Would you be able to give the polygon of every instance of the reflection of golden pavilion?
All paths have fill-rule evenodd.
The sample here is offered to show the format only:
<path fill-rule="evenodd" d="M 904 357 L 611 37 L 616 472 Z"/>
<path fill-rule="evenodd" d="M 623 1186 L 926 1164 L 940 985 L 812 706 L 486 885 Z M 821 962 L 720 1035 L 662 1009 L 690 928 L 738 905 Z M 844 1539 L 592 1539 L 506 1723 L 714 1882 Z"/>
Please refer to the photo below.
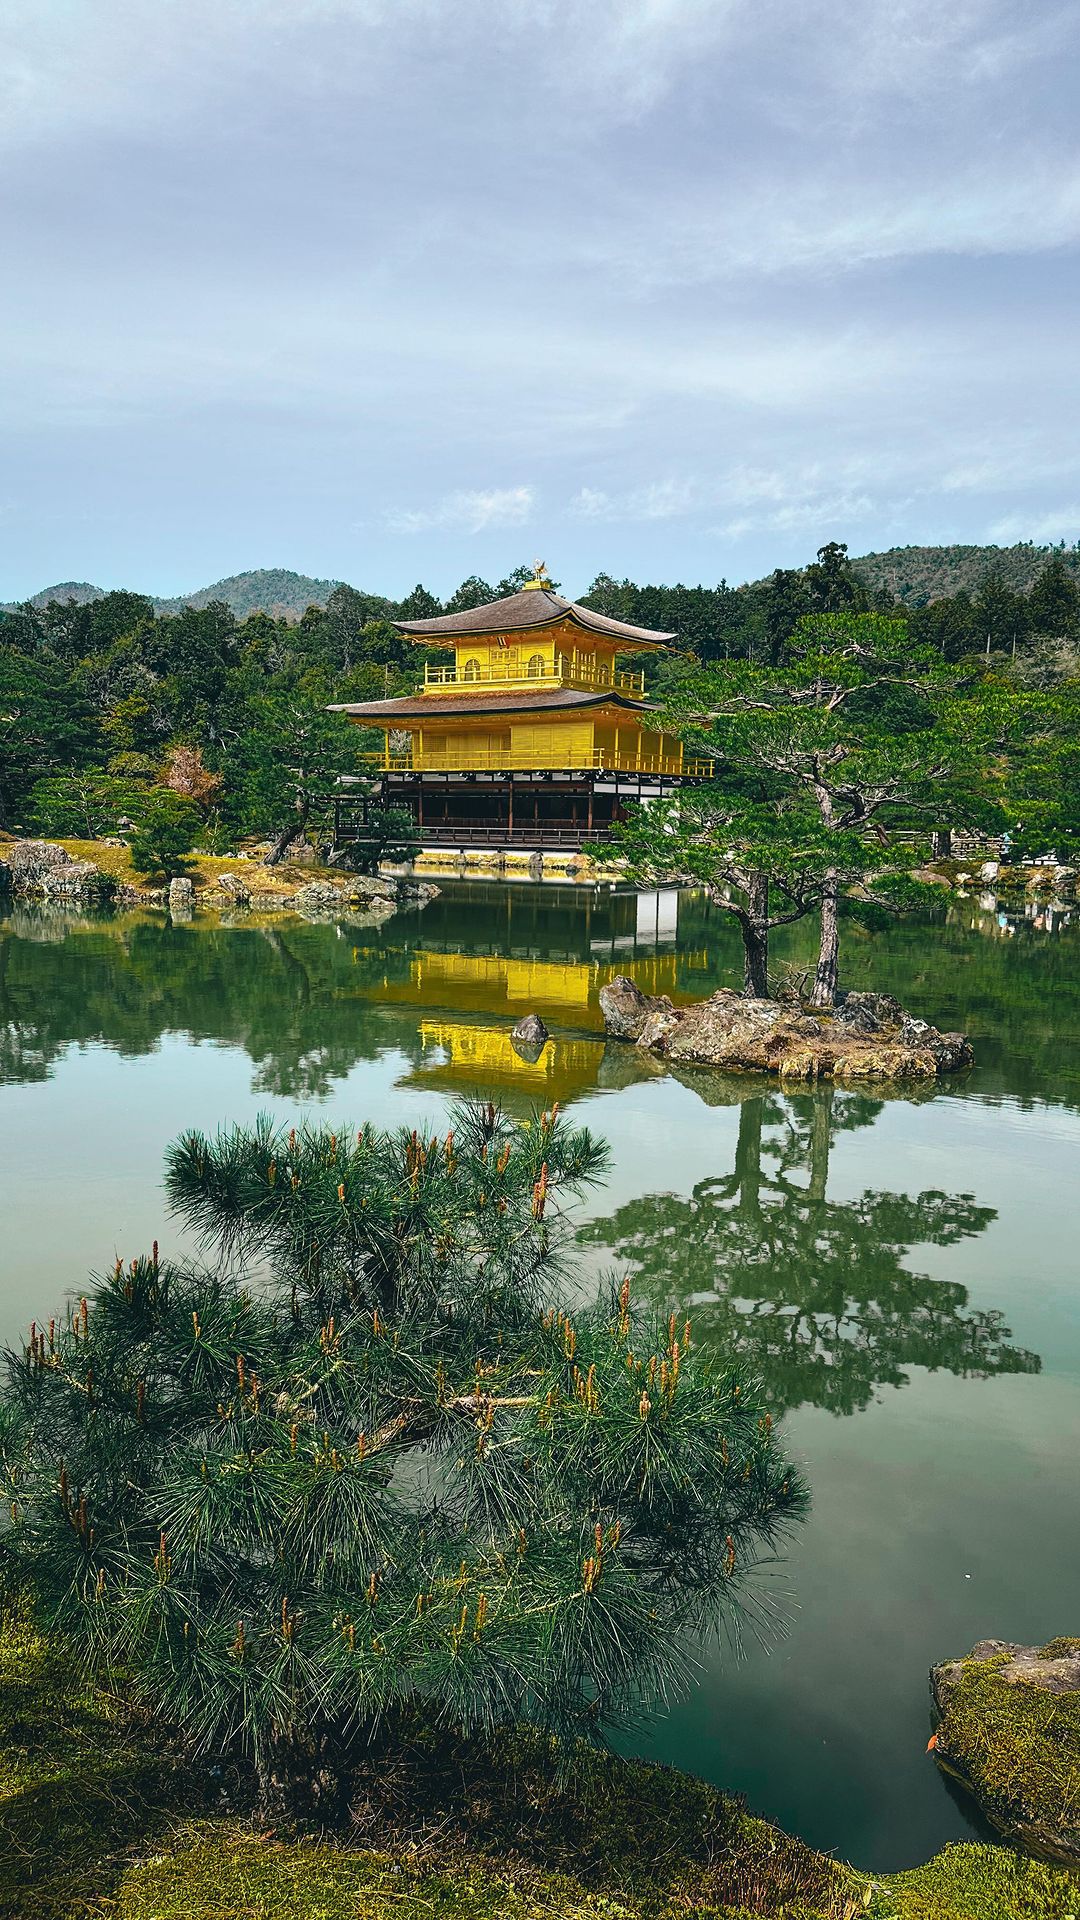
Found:
<path fill-rule="evenodd" d="M 534 1062 L 516 1052 L 509 1029 L 425 1019 L 420 1026 L 422 1061 L 408 1077 L 408 1084 L 495 1093 L 511 1091 L 548 1104 L 557 1100 L 564 1104 L 590 1090 L 595 1084 L 602 1047 L 601 1039 L 550 1037 Z"/>
<path fill-rule="evenodd" d="M 387 968 L 374 978 L 366 970 L 375 955 L 371 949 L 353 948 L 353 962 L 366 968 L 357 992 L 380 1002 L 432 1011 L 419 1024 L 421 1060 L 405 1079 L 408 1085 L 519 1095 L 542 1103 L 569 1102 L 594 1088 L 603 1049 L 599 989 L 620 973 L 628 974 L 646 993 L 676 995 L 677 967 L 702 967 L 704 953 L 629 955 L 623 960 L 557 960 L 422 950 L 410 954 L 404 978 Z M 510 1024 L 529 1012 L 538 1013 L 548 1024 L 579 1029 L 576 1033 L 552 1035 L 534 1062 L 513 1047 Z M 493 1015 L 503 1024 L 489 1024 Z"/>
<path fill-rule="evenodd" d="M 556 961 L 493 955 L 482 956 L 419 950 L 410 959 L 407 980 L 366 981 L 362 990 L 386 1002 L 500 1015 L 517 1020 L 524 1012 L 536 1012 L 548 1020 L 570 1020 L 576 1025 L 599 1029 L 602 1023 L 598 1002 L 599 989 L 621 973 L 628 974 L 645 993 L 676 995 L 677 969 L 704 965 L 704 955 L 665 953 L 631 957 L 618 961 Z"/>

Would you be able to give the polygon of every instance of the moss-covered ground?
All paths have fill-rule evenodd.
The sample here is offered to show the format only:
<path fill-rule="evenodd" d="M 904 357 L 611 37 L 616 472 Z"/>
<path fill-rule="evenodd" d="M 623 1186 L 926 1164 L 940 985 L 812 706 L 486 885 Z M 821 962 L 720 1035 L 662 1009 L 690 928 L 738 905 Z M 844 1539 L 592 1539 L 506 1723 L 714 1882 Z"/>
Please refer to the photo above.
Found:
<path fill-rule="evenodd" d="M 340 869 L 285 862 L 274 868 L 265 867 L 259 858 L 240 859 L 196 850 L 190 857 L 187 870 L 197 893 L 217 886 L 224 875 L 240 880 L 256 901 L 260 895 L 275 896 L 292 892 L 316 879 L 331 878 L 340 883 L 343 877 Z M 154 884 L 132 866 L 128 845 L 113 846 L 99 840 L 64 839 L 57 842 L 75 859 L 88 861 L 119 884 L 144 891 Z"/>
<path fill-rule="evenodd" d="M 80 1679 L 63 1647 L 20 1620 L 9 1620 L 0 1639 L 0 1915 L 6 1920 L 371 1920 L 796 1920 L 1060 1920 L 1080 1915 L 1080 1884 L 1064 1872 L 996 1847 L 956 1846 L 910 1873 L 873 1881 L 772 1828 L 697 1779 L 608 1757 L 558 1770 L 546 1741 L 521 1739 L 483 1757 L 434 1740 L 373 1764 L 355 1804 L 355 1829 L 347 1843 L 267 1832 L 245 1808 L 242 1783 L 194 1771 L 145 1714 Z"/>

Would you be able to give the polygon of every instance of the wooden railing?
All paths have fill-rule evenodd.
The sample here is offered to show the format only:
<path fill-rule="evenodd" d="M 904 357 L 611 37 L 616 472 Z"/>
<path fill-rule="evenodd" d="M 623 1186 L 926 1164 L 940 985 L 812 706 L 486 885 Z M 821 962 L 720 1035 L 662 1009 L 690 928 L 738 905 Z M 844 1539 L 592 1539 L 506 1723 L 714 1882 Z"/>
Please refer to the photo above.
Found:
<path fill-rule="evenodd" d="M 713 770 L 713 761 L 670 754 L 635 754 L 628 751 L 599 748 L 560 751 L 553 748 L 538 749 L 531 753 L 472 748 L 464 741 L 443 754 L 433 755 L 414 748 L 403 751 L 385 750 L 361 755 L 366 765 L 388 772 L 477 772 L 590 771 L 656 774 L 709 778 Z"/>
<path fill-rule="evenodd" d="M 531 669 L 518 663 L 501 662 L 496 659 L 472 672 L 465 668 L 424 666 L 424 689 L 463 689 L 496 685 L 508 688 L 534 689 L 548 687 L 566 687 L 590 690 L 611 690 L 639 699 L 644 699 L 644 674 L 619 670 L 589 660 L 563 659 Z"/>

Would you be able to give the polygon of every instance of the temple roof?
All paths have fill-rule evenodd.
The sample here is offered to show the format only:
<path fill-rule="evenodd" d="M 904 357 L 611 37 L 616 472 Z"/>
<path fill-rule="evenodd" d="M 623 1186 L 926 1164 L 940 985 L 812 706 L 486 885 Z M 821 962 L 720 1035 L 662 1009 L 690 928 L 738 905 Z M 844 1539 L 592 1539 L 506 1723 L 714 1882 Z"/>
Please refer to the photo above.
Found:
<path fill-rule="evenodd" d="M 362 703 L 340 703 L 329 708 L 353 718 L 369 719 L 375 724 L 392 725 L 395 719 L 421 719 L 431 722 L 453 715 L 502 715 L 614 706 L 638 715 L 651 710 L 647 704 L 637 699 L 632 700 L 611 689 L 596 692 L 556 689 L 539 691 L 465 693 L 434 697 L 427 695 L 406 696 Z"/>
<path fill-rule="evenodd" d="M 395 621 L 398 630 L 428 644 L 488 634 L 505 634 L 556 625 L 567 620 L 586 631 L 606 637 L 627 648 L 664 647 L 673 641 L 676 635 L 630 625 L 563 599 L 550 588 L 534 586 L 474 609 L 415 621 Z"/>

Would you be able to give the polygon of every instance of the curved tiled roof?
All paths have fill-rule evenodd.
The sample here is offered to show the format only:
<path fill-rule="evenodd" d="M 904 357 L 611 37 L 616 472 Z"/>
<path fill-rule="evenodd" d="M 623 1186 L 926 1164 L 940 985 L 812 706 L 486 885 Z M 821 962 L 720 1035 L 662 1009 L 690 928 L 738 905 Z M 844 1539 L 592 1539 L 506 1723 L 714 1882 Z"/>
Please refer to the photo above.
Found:
<path fill-rule="evenodd" d="M 435 698 L 424 695 L 407 696 L 362 703 L 342 703 L 329 708 L 353 718 L 369 719 L 376 724 L 392 724 L 395 719 L 423 719 L 429 723 L 453 715 L 491 715 L 540 712 L 613 706 L 638 715 L 651 710 L 646 703 L 628 698 L 612 690 L 593 692 L 557 689 L 524 692 L 457 694 Z"/>
<path fill-rule="evenodd" d="M 526 588 L 517 593 L 470 610 L 416 621 L 398 621 L 394 623 L 398 630 L 419 640 L 436 641 L 440 636 L 450 640 L 456 637 L 526 631 L 556 624 L 567 619 L 587 631 L 603 635 L 628 646 L 665 646 L 675 639 L 675 635 L 630 625 L 565 600 L 549 588 Z"/>

